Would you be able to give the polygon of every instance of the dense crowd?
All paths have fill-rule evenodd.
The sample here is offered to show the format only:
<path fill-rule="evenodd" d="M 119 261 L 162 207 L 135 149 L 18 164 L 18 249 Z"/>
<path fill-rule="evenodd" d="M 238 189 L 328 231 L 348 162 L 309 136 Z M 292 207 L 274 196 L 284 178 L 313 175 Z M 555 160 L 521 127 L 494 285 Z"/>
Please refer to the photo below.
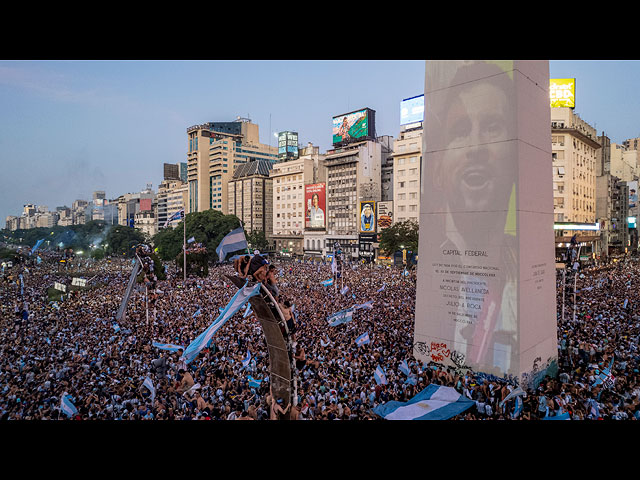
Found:
<path fill-rule="evenodd" d="M 346 265 L 338 284 L 324 287 L 321 282 L 331 277 L 331 265 L 275 261 L 269 275 L 293 329 L 297 378 L 297 399 L 283 410 L 272 396 L 269 387 L 269 357 L 259 321 L 242 309 L 217 332 L 210 343 L 188 366 L 179 352 L 210 325 L 238 289 L 225 281 L 223 274 L 236 274 L 230 264 L 213 267 L 206 278 L 190 277 L 186 282 L 169 267 L 166 280 L 153 279 L 154 302 L 146 301 L 150 290 L 140 283 L 131 295 L 125 319 L 115 320 L 133 265 L 129 257 L 75 262 L 62 268 L 55 253 L 41 252 L 42 262 L 16 265 L 2 277 L 0 292 L 0 419 L 211 420 L 265 420 L 283 417 L 298 420 L 357 420 L 378 419 L 371 409 L 390 400 L 407 401 L 431 384 L 449 386 L 475 401 L 475 406 L 457 416 L 455 420 L 528 420 L 553 418 L 636 420 L 640 418 L 637 286 L 634 281 L 639 267 L 635 262 L 620 262 L 580 271 L 576 279 L 558 274 L 558 376 L 547 376 L 533 389 L 526 388 L 525 395 L 507 398 L 517 388 L 503 380 L 445 366 L 418 362 L 412 355 L 416 273 L 382 266 Z M 73 275 L 91 279 L 87 287 L 60 293 L 61 299 L 50 297 L 53 282 L 69 282 Z M 326 318 L 338 311 L 373 300 L 372 307 L 355 310 L 351 321 L 331 328 Z M 78 411 L 70 415 L 60 408 L 63 394 Z M 379 365 L 386 372 L 386 384 L 377 384 L 373 373 Z M 611 365 L 612 378 L 598 384 L 597 377 Z M 366 332 L 371 342 L 359 346 L 355 340 Z M 25 284 L 15 283 L 20 272 Z M 574 316 L 573 286 L 577 291 Z M 398 368 L 405 361 L 409 371 Z M 151 278 L 154 266 L 145 271 Z"/>

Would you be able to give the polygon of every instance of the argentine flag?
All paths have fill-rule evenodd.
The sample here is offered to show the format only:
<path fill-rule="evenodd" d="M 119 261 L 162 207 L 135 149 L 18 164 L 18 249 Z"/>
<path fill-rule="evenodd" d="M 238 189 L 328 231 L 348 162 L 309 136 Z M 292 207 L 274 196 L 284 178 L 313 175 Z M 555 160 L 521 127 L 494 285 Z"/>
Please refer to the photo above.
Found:
<path fill-rule="evenodd" d="M 571 417 L 569 413 L 568 412 L 562 413 L 564 414 L 553 416 L 546 416 L 541 420 L 571 420 Z"/>
<path fill-rule="evenodd" d="M 184 209 L 183 209 L 176 212 L 169 218 L 168 218 L 163 227 L 165 227 L 171 222 L 175 220 L 184 218 Z"/>
<path fill-rule="evenodd" d="M 386 376 L 384 370 L 378 365 L 374 373 L 374 378 L 376 382 L 378 385 L 383 384 L 387 384 Z"/>
<path fill-rule="evenodd" d="M 408 376 L 410 375 L 410 370 L 406 360 L 404 360 L 400 363 L 399 368 L 399 370 L 403 373 Z"/>
<path fill-rule="evenodd" d="M 248 382 L 249 387 L 254 388 L 259 388 L 262 382 L 262 380 L 254 379 L 251 375 L 247 376 Z"/>
<path fill-rule="evenodd" d="M 333 284 L 333 278 L 331 278 L 324 281 L 320 282 L 322 286 L 329 286 Z"/>
<path fill-rule="evenodd" d="M 249 350 L 248 349 L 246 357 L 243 359 L 242 360 L 242 364 L 245 369 L 249 364 L 251 360 L 251 354 Z"/>
<path fill-rule="evenodd" d="M 155 398 L 156 391 L 152 381 L 147 375 L 143 383 L 143 386 L 147 388 L 150 391 L 151 395 L 151 401 L 153 402 Z"/>
<path fill-rule="evenodd" d="M 228 253 L 240 250 L 247 249 L 248 245 L 246 239 L 243 228 L 239 227 L 228 234 L 224 237 L 216 249 L 220 261 L 223 261 Z"/>
<path fill-rule="evenodd" d="M 70 395 L 65 391 L 62 396 L 61 401 L 60 410 L 69 417 L 71 417 L 77 413 L 77 409 L 73 404 L 70 399 Z"/>
<path fill-rule="evenodd" d="M 337 264 L 336 255 L 334 254 L 332 259 L 331 268 L 332 273 L 335 274 L 337 273 Z"/>
<path fill-rule="evenodd" d="M 368 332 L 365 332 L 365 333 L 358 337 L 355 341 L 356 345 L 360 346 L 371 343 L 370 342 L 370 340 Z"/>
<path fill-rule="evenodd" d="M 182 346 L 171 344 L 163 344 L 156 342 L 152 342 L 152 346 L 153 346 L 160 349 L 165 350 L 176 352 L 181 348 L 184 352 L 184 347 Z"/>
<path fill-rule="evenodd" d="M 31 256 L 40 246 L 44 241 L 44 239 L 39 239 L 41 240 L 38 240 L 32 249 L 30 253 Z"/>
<path fill-rule="evenodd" d="M 340 292 L 343 296 L 344 295 L 349 291 L 349 287 L 348 286 L 344 286 L 341 290 Z"/>
<path fill-rule="evenodd" d="M 252 310 L 251 305 L 249 304 L 246 309 L 245 313 L 243 314 L 243 318 L 246 318 L 253 313 Z"/>
<path fill-rule="evenodd" d="M 379 289 L 378 289 L 376 293 L 379 293 L 385 290 L 386 286 L 386 283 L 383 283 L 383 286 Z"/>
<path fill-rule="evenodd" d="M 200 315 L 201 314 L 201 310 L 199 307 L 194 314 L 193 313 L 192 318 L 194 318 Z"/>
<path fill-rule="evenodd" d="M 356 305 L 353 308 L 356 310 L 364 308 L 365 309 L 372 309 L 373 307 L 373 300 L 371 300 L 362 304 Z"/>
<path fill-rule="evenodd" d="M 327 317 L 327 322 L 331 327 L 346 323 L 352 320 L 353 313 L 354 309 L 353 307 L 340 311 Z"/>
<path fill-rule="evenodd" d="M 200 351 L 208 344 L 215 333 L 221 327 L 253 296 L 258 294 L 262 283 L 259 283 L 250 287 L 247 280 L 244 287 L 238 290 L 229 303 L 216 319 L 212 322 L 210 326 L 191 342 L 184 352 L 183 358 L 187 364 L 193 361 Z"/>
<path fill-rule="evenodd" d="M 391 401 L 373 408 L 374 413 L 387 420 L 447 420 L 465 411 L 476 404 L 474 401 L 462 395 L 453 388 L 431 384 L 407 402 Z"/>

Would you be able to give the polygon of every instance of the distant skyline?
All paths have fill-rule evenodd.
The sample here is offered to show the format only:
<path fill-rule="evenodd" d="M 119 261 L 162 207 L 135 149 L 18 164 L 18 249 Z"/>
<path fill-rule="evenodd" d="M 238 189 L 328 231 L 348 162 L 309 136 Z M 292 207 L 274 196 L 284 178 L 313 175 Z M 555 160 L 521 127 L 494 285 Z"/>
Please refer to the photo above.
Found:
<path fill-rule="evenodd" d="M 376 134 L 397 137 L 400 131 L 400 103 L 402 99 L 422 94 L 424 89 L 424 60 L 232 60 L 226 61 L 104 60 L 0 61 L 0 159 L 3 171 L 0 192 L 0 220 L 3 229 L 6 215 L 20 215 L 25 203 L 45 204 L 52 210 L 80 198 L 89 200 L 94 190 L 104 190 L 108 199 L 141 190 L 151 182 L 155 191 L 163 176 L 163 163 L 186 162 L 187 127 L 211 121 L 232 121 L 239 117 L 248 117 L 259 126 L 260 142 L 277 146 L 276 132 L 287 130 L 298 131 L 300 144 L 314 143 L 323 153 L 331 147 L 331 117 L 367 106 L 376 111 Z M 604 131 L 615 144 L 640 135 L 640 99 L 634 91 L 640 83 L 640 62 L 635 60 L 550 60 L 550 78 L 576 78 L 576 112 L 600 134 Z"/>

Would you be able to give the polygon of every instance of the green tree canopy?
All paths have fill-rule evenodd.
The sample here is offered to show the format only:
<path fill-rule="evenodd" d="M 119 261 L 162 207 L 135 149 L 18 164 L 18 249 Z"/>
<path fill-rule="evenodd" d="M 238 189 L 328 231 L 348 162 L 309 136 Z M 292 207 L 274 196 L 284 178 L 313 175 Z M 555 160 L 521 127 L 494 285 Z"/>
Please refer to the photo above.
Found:
<path fill-rule="evenodd" d="M 402 247 L 415 253 L 418 251 L 418 223 L 410 220 L 394 223 L 389 227 L 383 230 L 380 237 L 380 249 L 387 254 L 391 255 L 397 251 L 402 250 Z"/>
<path fill-rule="evenodd" d="M 105 250 L 107 254 L 115 254 L 117 255 L 124 254 L 131 257 L 136 252 L 132 247 L 145 241 L 143 233 L 139 230 L 126 226 L 118 225 L 110 228 L 104 240 L 107 245 L 108 245 Z"/>
<path fill-rule="evenodd" d="M 226 215 L 217 210 L 210 209 L 202 212 L 195 212 L 185 215 L 186 229 L 186 239 L 193 237 L 195 241 L 202 244 L 206 247 L 208 259 L 212 261 L 218 260 L 215 250 L 222 239 L 231 231 L 240 226 L 240 220 L 234 215 Z M 175 228 L 166 228 L 159 231 L 153 238 L 153 242 L 161 259 L 166 260 L 173 260 L 181 253 L 184 239 L 183 232 L 184 226 L 181 221 Z"/>
<path fill-rule="evenodd" d="M 267 250 L 270 246 L 266 236 L 265 232 L 261 230 L 256 230 L 252 232 L 247 234 L 246 235 L 247 241 L 250 247 L 250 250 L 257 249 L 261 251 Z"/>

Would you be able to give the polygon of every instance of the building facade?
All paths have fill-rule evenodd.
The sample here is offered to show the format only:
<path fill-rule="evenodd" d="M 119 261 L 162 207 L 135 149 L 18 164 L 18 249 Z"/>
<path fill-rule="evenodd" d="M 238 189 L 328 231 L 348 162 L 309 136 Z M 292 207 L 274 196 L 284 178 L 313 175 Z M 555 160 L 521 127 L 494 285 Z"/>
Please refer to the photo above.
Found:
<path fill-rule="evenodd" d="M 419 127 L 401 131 L 399 138 L 395 140 L 393 152 L 393 196 L 394 222 L 400 222 L 408 220 L 419 222 L 422 146 L 423 128 Z"/>
<path fill-rule="evenodd" d="M 238 166 L 227 186 L 227 214 L 236 215 L 241 221 L 246 232 L 263 231 L 268 241 L 272 242 L 273 230 L 273 181 L 269 175 L 274 164 L 269 160 L 254 160 Z"/>
<path fill-rule="evenodd" d="M 247 119 L 239 118 L 233 122 L 212 122 L 187 128 L 188 142 L 187 167 L 188 193 L 187 213 L 212 209 L 217 209 L 228 215 L 229 211 L 227 204 L 228 185 L 232 179 L 235 169 L 242 164 L 259 159 L 275 163 L 277 159 L 277 148 L 259 143 L 259 127 Z"/>

